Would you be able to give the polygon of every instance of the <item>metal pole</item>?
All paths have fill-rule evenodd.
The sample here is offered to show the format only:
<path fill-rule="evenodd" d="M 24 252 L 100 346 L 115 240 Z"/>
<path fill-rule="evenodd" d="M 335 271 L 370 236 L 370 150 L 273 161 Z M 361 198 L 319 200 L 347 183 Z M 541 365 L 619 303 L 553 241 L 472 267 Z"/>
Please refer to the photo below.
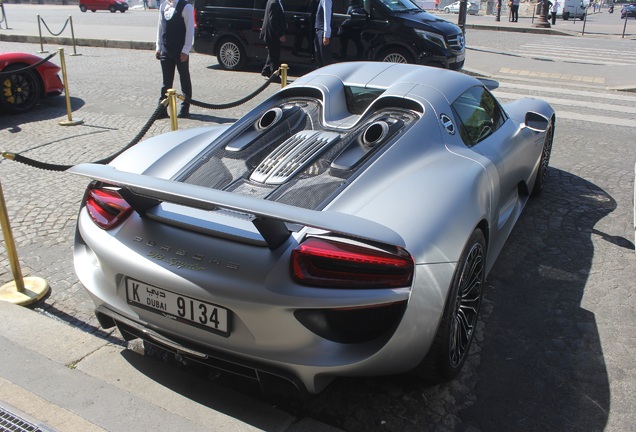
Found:
<path fill-rule="evenodd" d="M 465 35 L 465 27 L 467 11 L 467 4 L 468 0 L 460 0 L 460 4 L 458 20 L 458 25 L 462 30 L 462 31 Z"/>
<path fill-rule="evenodd" d="M 67 113 L 68 121 L 60 121 L 59 124 L 63 126 L 73 126 L 83 124 L 83 120 L 77 120 L 73 121 L 72 116 L 71 108 L 70 95 L 68 84 L 67 74 L 65 62 L 64 52 L 64 48 L 59 48 L 61 68 L 62 69 L 64 88 L 67 109 Z"/>
<path fill-rule="evenodd" d="M 177 104 L 176 89 L 168 89 L 166 95 L 168 97 L 169 103 L 168 110 L 171 122 L 171 130 L 174 131 L 178 130 Z"/>
<path fill-rule="evenodd" d="M 72 16 L 69 16 L 71 30 L 72 36 L 73 47 L 74 53 L 70 55 L 75 56 L 81 55 L 82 54 L 78 54 L 76 50 L 76 44 L 74 32 L 74 28 L 72 18 Z"/>
<path fill-rule="evenodd" d="M 12 272 L 16 287 L 18 292 L 24 292 L 24 285 L 23 278 L 19 263 L 12 232 L 10 225 L 1 183 L 0 181 L 0 223 L 4 237 L 5 245 L 9 259 Z"/>
<path fill-rule="evenodd" d="M 496 10 L 497 8 L 496 15 L 496 21 L 499 22 L 500 20 L 502 5 L 502 0 L 497 0 L 497 5 Z"/>
<path fill-rule="evenodd" d="M 623 39 L 625 36 L 626 27 L 627 21 L 627 13 L 625 14 L 624 25 L 622 37 Z"/>
<path fill-rule="evenodd" d="M 287 64 L 281 64 L 280 68 L 281 70 L 281 88 L 283 88 L 287 86 L 287 82 L 288 68 L 289 68 Z"/>
<path fill-rule="evenodd" d="M 39 37 L 41 49 L 38 53 L 48 53 L 48 51 L 45 51 L 43 47 L 43 41 L 41 27 L 41 19 L 39 13 L 37 16 L 38 23 Z"/>
<path fill-rule="evenodd" d="M 39 300 L 45 296 L 49 290 L 48 284 L 44 279 L 36 277 L 23 278 L 8 217 L 2 186 L 0 181 L 0 223 L 5 241 L 5 246 L 14 278 L 12 282 L 0 286 L 0 301 L 4 301 L 20 305 L 27 305 Z"/>
<path fill-rule="evenodd" d="M 8 24 L 8 20 L 5 9 L 4 10 L 4 5 L 2 0 L 0 0 L 0 6 L 2 14 L 2 20 L 0 20 L 0 24 L 3 20 L 5 23 L 6 29 L 9 30 L 10 28 Z M 1 29 L 1 25 L 0 27 Z"/>
<path fill-rule="evenodd" d="M 532 27 L 543 28 L 550 28 L 551 26 L 547 19 L 546 12 L 547 14 L 547 0 L 541 0 L 542 5 L 541 10 L 541 12 L 537 21 L 537 22 L 532 24 Z"/>

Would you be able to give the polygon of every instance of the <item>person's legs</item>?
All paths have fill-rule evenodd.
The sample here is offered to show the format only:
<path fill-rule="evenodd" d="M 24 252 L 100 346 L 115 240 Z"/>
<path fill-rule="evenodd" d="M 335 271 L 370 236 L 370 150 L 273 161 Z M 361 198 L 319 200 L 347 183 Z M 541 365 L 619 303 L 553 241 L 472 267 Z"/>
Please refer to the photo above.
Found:
<path fill-rule="evenodd" d="M 323 36 L 323 31 L 321 30 L 316 30 L 314 38 L 315 55 L 318 66 L 322 66 L 325 64 L 323 58 L 323 52 L 322 48 L 323 46 L 322 42 Z"/>
<path fill-rule="evenodd" d="M 189 59 L 184 62 L 177 62 L 177 68 L 180 79 L 180 83 L 181 89 L 183 93 L 188 99 L 192 99 L 192 87 L 190 74 L 189 69 Z M 190 102 L 183 101 L 181 105 L 179 116 L 187 116 L 189 113 Z"/>
<path fill-rule="evenodd" d="M 175 62 L 166 55 L 166 53 L 161 53 L 160 60 L 161 67 L 162 71 L 162 86 L 159 100 L 161 101 L 166 98 L 166 94 L 169 89 L 173 87 L 174 76 L 176 67 Z M 163 118 L 167 117 L 167 110 L 161 114 L 162 119 Z"/>
<path fill-rule="evenodd" d="M 327 45 L 323 44 L 324 35 L 324 31 L 320 30 L 316 30 L 316 37 L 315 41 L 316 49 L 318 64 L 321 67 L 332 63 L 332 59 L 331 44 Z"/>

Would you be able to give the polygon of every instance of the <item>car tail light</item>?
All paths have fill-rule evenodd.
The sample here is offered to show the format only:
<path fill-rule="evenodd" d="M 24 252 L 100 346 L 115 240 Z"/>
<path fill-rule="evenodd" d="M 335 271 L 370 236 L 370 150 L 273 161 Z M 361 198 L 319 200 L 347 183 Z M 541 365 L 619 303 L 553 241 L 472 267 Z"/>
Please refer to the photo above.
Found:
<path fill-rule="evenodd" d="M 362 246 L 325 239 L 311 237 L 297 247 L 292 252 L 291 260 L 292 274 L 295 280 L 306 285 L 328 287 L 357 288 L 387 288 L 402 287 L 411 285 L 414 267 L 413 259 L 405 250 L 398 248 L 394 254 L 380 250 Z"/>
<path fill-rule="evenodd" d="M 87 190 L 85 196 L 85 204 L 88 212 L 92 220 L 100 227 L 104 229 L 109 229 L 116 226 L 128 217 L 132 210 L 132 208 L 123 198 L 115 187 L 93 184 Z"/>

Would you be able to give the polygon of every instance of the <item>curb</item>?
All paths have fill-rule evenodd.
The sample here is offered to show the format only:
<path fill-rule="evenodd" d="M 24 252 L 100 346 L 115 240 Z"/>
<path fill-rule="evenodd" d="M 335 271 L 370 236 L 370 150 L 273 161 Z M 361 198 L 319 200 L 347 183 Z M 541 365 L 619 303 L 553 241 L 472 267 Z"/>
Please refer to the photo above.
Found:
<path fill-rule="evenodd" d="M 68 432 L 81 432 L 131 430 L 143 431 L 172 430 L 204 431 L 223 430 L 242 432 L 265 430 L 288 432 L 340 432 L 336 428 L 310 418 L 297 418 L 267 403 L 218 384 L 211 380 L 204 380 L 174 366 L 162 362 L 80 330 L 66 323 L 24 307 L 0 301 L 0 356 L 0 406 L 10 407 L 9 412 L 37 423 L 42 423 L 53 429 Z"/>

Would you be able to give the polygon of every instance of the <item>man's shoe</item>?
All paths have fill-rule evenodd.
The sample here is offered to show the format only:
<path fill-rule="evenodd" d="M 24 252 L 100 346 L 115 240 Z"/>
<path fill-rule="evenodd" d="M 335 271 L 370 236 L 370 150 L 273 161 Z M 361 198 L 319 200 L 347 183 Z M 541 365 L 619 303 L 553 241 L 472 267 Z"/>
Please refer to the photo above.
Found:
<path fill-rule="evenodd" d="M 189 109 L 182 108 L 178 114 L 177 118 L 187 118 L 190 116 Z"/>

